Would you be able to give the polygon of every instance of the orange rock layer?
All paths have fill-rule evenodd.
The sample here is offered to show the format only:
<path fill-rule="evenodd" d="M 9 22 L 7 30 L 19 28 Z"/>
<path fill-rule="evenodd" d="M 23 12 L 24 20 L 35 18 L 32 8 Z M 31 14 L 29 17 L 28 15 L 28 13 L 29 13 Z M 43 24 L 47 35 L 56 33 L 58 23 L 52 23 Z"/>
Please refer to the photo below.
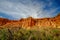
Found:
<path fill-rule="evenodd" d="M 51 26 L 52 27 L 56 27 L 60 26 L 60 14 L 55 17 L 51 18 L 35 18 L 29 17 L 27 18 L 23 18 L 19 20 L 11 20 L 3 18 L 0 18 L 0 26 L 9 26 L 7 27 L 11 26 L 14 27 L 12 26 L 17 27 L 32 27 L 36 26 L 37 28 L 37 26 L 42 27 L 47 27 Z"/>

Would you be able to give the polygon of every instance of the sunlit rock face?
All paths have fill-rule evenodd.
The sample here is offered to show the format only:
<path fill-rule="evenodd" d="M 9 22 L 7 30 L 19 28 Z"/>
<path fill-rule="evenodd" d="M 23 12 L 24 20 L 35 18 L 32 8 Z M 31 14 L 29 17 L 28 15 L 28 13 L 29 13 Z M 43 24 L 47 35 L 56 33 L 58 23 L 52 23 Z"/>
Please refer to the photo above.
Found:
<path fill-rule="evenodd" d="M 60 26 L 60 14 L 55 17 L 51 18 L 34 18 L 30 17 L 26 18 L 23 18 L 19 20 L 11 20 L 3 18 L 0 18 L 0 26 L 4 26 L 7 27 L 5 26 L 10 27 L 26 27 L 24 28 L 31 27 L 29 28 L 37 26 L 35 27 L 56 27 Z"/>

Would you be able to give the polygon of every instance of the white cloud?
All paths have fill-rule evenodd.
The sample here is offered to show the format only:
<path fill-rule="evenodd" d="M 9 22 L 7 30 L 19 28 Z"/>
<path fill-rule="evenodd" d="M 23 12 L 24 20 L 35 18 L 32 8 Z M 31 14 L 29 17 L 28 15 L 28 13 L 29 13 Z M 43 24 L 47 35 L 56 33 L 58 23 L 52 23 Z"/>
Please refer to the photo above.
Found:
<path fill-rule="evenodd" d="M 50 10 L 46 10 L 42 9 L 46 6 L 46 3 L 42 2 L 39 3 L 39 2 L 34 1 L 34 2 L 31 0 L 3 0 L 5 1 L 1 0 L 0 1 L 0 12 L 3 12 L 14 17 L 15 18 L 20 19 L 21 18 L 25 18 L 31 16 L 35 18 L 43 17 L 47 17 L 52 15 L 49 15 L 55 12 L 57 8 L 56 9 L 52 8 Z M 51 3 L 50 1 L 49 6 L 52 5 L 52 1 Z"/>

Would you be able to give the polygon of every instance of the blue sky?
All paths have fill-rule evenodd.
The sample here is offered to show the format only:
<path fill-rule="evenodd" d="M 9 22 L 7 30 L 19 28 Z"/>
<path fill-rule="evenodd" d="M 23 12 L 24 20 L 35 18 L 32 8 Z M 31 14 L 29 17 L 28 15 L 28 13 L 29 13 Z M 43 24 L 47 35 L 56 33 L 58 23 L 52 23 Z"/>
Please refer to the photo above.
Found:
<path fill-rule="evenodd" d="M 25 18 L 30 16 L 34 18 L 40 18 L 49 17 L 53 17 L 57 15 L 59 12 L 60 14 L 60 0 L 0 0 L 0 17 L 11 19 L 16 19 Z"/>

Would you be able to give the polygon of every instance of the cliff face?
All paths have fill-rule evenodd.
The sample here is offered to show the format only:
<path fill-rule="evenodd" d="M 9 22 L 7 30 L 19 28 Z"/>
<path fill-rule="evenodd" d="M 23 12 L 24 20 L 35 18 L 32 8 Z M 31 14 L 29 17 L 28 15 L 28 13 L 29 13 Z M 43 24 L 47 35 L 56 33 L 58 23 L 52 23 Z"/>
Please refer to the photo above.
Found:
<path fill-rule="evenodd" d="M 3 25 L 4 25 L 8 22 L 10 22 L 10 20 L 4 18 L 0 18 L 0 26 Z"/>
<path fill-rule="evenodd" d="M 19 20 L 11 20 L 3 18 L 0 18 L 0 26 L 7 26 L 11 25 L 17 27 L 31 27 L 35 26 L 44 27 L 50 27 L 48 26 L 55 27 L 60 26 L 60 14 L 55 17 L 51 18 L 38 18 L 36 19 L 31 17 L 25 18 L 23 18 Z"/>

